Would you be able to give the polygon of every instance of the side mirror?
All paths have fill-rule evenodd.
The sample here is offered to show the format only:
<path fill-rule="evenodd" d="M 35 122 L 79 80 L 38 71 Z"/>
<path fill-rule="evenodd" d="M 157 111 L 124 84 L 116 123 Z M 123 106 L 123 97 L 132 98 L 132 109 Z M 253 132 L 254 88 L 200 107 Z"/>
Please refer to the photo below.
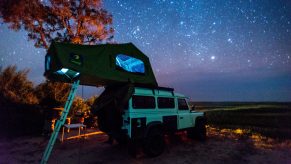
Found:
<path fill-rule="evenodd" d="M 190 109 L 191 111 L 195 111 L 195 105 L 193 105 Z"/>

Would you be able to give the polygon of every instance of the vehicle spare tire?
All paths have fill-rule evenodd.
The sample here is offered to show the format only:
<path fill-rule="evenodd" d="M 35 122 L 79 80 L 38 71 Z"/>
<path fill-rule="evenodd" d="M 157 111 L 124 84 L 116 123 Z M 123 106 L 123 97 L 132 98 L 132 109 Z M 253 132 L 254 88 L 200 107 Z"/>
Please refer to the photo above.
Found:
<path fill-rule="evenodd" d="M 148 133 L 144 139 L 143 144 L 143 152 L 147 155 L 151 157 L 155 157 L 160 155 L 164 152 L 165 146 L 164 134 L 163 134 L 162 130 L 159 129 L 161 128 L 152 128 Z"/>

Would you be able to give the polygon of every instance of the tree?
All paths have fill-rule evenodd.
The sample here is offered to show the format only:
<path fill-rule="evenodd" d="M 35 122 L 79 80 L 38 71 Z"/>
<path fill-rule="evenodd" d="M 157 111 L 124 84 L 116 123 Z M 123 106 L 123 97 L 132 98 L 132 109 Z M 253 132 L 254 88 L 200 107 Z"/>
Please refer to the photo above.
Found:
<path fill-rule="evenodd" d="M 0 0 L 0 17 L 3 22 L 8 24 L 10 28 L 16 31 L 22 29 L 27 30 L 29 39 L 35 41 L 35 47 L 42 47 L 47 49 L 52 40 L 82 44 L 97 44 L 105 41 L 109 41 L 113 38 L 112 15 L 102 8 L 102 4 L 101 0 L 29 0 Z"/>
<path fill-rule="evenodd" d="M 39 100 L 39 104 L 44 107 L 52 108 L 55 107 L 60 107 L 64 105 L 67 99 L 70 89 L 70 84 L 66 83 L 57 82 L 53 82 L 46 80 L 46 81 L 40 84 L 36 87 L 35 92 Z"/>
<path fill-rule="evenodd" d="M 103 8 L 101 0 L 0 0 L 0 22 L 8 23 L 8 27 L 15 31 L 23 29 L 27 31 L 28 39 L 34 41 L 35 47 L 48 49 L 49 45 L 53 40 L 62 42 L 66 42 L 82 44 L 98 44 L 110 41 L 112 40 L 114 31 L 112 27 L 112 15 L 110 14 Z M 55 107 L 63 106 L 69 93 L 70 85 L 65 83 L 51 82 L 48 80 L 36 87 L 35 92 L 39 100 L 39 104 L 44 107 L 52 108 Z M 88 107 L 85 104 L 84 107 L 77 103 L 76 109 Z M 78 99 L 78 103 L 85 103 L 79 99 Z M 12 97 L 19 96 L 16 94 L 11 96 Z M 2 90 L 0 96 L 2 96 Z"/>
<path fill-rule="evenodd" d="M 80 114 L 78 115 L 85 113 L 89 113 L 90 109 L 90 108 L 86 102 L 81 97 L 77 96 L 75 97 L 77 98 L 75 98 L 73 103 L 72 106 L 71 114 L 75 115 L 76 114 Z"/>
<path fill-rule="evenodd" d="M 105 41 L 109 41 L 113 38 L 112 17 L 102 6 L 101 0 L 25 0 L 0 0 L 0 21 L 8 24 L 11 29 L 16 31 L 22 29 L 26 30 L 29 39 L 34 41 L 36 47 L 40 47 L 48 49 L 49 44 L 54 40 L 64 42 L 68 42 L 82 44 L 97 44 Z M 70 85 L 62 83 L 52 82 L 47 81 L 37 86 L 36 91 L 41 105 L 52 107 L 60 106 L 64 103 L 69 92 Z"/>
<path fill-rule="evenodd" d="M 38 102 L 37 98 L 34 93 L 34 87 L 32 82 L 27 79 L 27 75 L 29 71 L 30 70 L 24 69 L 26 70 L 17 71 L 17 67 L 15 66 L 9 66 L 4 69 L 5 70 L 0 69 L 0 104 L 2 105 L 6 103 L 30 104 L 37 104 Z"/>
<path fill-rule="evenodd" d="M 94 101 L 99 97 L 95 95 L 96 96 L 92 96 L 84 102 L 87 104 L 91 109 L 93 107 Z"/>

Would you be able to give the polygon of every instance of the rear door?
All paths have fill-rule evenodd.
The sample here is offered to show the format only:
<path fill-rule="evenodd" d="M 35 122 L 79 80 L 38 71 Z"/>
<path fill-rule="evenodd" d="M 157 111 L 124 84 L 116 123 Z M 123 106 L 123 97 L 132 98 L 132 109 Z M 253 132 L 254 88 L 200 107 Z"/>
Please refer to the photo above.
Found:
<path fill-rule="evenodd" d="M 183 98 L 179 98 L 177 99 L 178 111 L 178 129 L 183 129 L 188 128 L 192 126 L 192 122 L 190 121 L 192 121 L 191 116 L 189 109 L 189 108 L 185 99 Z"/>

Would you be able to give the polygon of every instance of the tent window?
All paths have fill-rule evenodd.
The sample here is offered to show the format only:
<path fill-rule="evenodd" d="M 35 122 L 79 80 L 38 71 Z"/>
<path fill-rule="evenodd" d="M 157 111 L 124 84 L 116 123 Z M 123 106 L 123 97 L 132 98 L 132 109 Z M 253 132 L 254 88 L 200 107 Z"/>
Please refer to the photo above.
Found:
<path fill-rule="evenodd" d="M 144 64 L 141 60 L 136 58 L 121 54 L 118 54 L 116 57 L 116 66 L 119 68 L 128 72 L 137 73 L 145 73 L 145 69 Z"/>
<path fill-rule="evenodd" d="M 51 60 L 50 62 L 50 56 L 48 55 L 46 55 L 45 60 L 45 69 L 47 72 L 50 68 L 50 64 Z"/>

